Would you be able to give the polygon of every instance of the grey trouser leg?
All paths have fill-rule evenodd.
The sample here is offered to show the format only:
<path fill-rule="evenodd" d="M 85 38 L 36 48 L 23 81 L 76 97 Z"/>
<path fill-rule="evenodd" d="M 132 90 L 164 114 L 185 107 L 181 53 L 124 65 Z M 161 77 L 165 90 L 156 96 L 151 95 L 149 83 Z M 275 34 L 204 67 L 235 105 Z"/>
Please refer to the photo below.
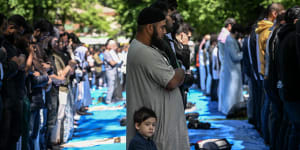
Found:
<path fill-rule="evenodd" d="M 117 73 L 116 75 L 116 70 L 108 70 L 107 72 L 106 70 L 106 75 L 108 82 L 108 89 L 106 99 L 106 103 L 110 103 L 112 99 L 113 94 L 115 87 L 116 77 Z"/>

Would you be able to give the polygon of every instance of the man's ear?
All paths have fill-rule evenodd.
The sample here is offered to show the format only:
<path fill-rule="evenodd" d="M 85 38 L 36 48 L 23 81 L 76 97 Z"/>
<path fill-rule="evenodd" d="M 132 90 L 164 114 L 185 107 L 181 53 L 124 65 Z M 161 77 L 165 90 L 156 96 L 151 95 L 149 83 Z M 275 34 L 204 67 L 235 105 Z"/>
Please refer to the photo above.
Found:
<path fill-rule="evenodd" d="M 146 27 L 147 31 L 151 36 L 153 33 L 153 31 L 154 29 L 152 24 L 147 24 Z"/>
<path fill-rule="evenodd" d="M 232 24 L 228 24 L 228 27 L 227 27 L 230 31 L 232 28 Z"/>
<path fill-rule="evenodd" d="M 135 127 L 137 131 L 138 130 L 140 129 L 139 124 L 140 123 L 135 123 Z"/>

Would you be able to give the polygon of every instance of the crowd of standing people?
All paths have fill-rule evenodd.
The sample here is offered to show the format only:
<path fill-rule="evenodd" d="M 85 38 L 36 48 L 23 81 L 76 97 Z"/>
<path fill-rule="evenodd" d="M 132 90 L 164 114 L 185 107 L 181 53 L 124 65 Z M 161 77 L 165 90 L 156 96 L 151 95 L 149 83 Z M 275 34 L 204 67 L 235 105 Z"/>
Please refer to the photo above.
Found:
<path fill-rule="evenodd" d="M 300 71 L 300 6 L 295 6 L 286 10 L 280 3 L 274 3 L 268 6 L 265 15 L 249 28 L 244 28 L 236 22 L 234 18 L 229 18 L 225 20 L 224 26 L 219 33 L 207 34 L 195 46 L 194 50 L 190 49 L 189 42 L 194 29 L 186 22 L 177 10 L 177 0 L 158 0 L 141 11 L 137 19 L 137 34 L 130 44 L 119 45 L 116 40 L 109 39 L 103 47 L 90 47 L 80 42 L 76 34 L 65 32 L 62 25 L 54 25 L 45 19 L 40 19 L 32 25 L 21 15 L 13 15 L 8 18 L 0 13 L 0 123 L 0 149 L 52 149 L 71 139 L 74 131 L 74 126 L 78 125 L 75 115 L 91 115 L 88 110 L 92 102 L 90 89 L 107 87 L 107 93 L 104 103 L 108 104 L 124 100 L 122 93 L 126 88 L 127 126 L 127 148 L 134 149 L 133 143 L 148 146 L 137 142 L 149 142 L 152 149 L 167 150 L 190 150 L 188 133 L 184 111 L 187 106 L 187 95 L 192 84 L 196 83 L 205 95 L 211 96 L 211 101 L 218 101 L 218 110 L 228 116 L 232 113 L 235 106 L 245 100 L 243 93 L 244 85 L 248 86 L 250 96 L 247 102 L 247 112 L 249 123 L 253 124 L 272 149 L 299 149 L 300 133 L 300 113 L 298 108 L 300 104 L 298 91 Z M 196 68 L 196 81 L 191 68 L 191 60 L 195 60 Z M 147 115 L 142 117 L 135 114 Z"/>
<path fill-rule="evenodd" d="M 264 19 L 259 20 L 251 30 L 246 38 L 243 50 L 245 59 L 244 65 L 247 70 L 248 82 L 250 86 L 250 96 L 248 117 L 249 121 L 254 124 L 265 140 L 265 142 L 270 144 L 271 149 L 299 149 L 300 140 L 299 123 L 300 114 L 298 107 L 300 103 L 299 100 L 298 87 L 300 83 L 299 79 L 300 71 L 299 55 L 300 49 L 299 44 L 299 35 L 300 22 L 298 21 L 300 18 L 300 6 L 295 6 L 285 10 L 281 4 L 277 3 L 274 3 L 268 6 Z"/>
<path fill-rule="evenodd" d="M 92 99 L 90 90 L 92 87 L 99 88 L 108 86 L 110 90 L 109 93 L 110 97 L 106 99 L 106 103 L 110 103 L 113 98 L 120 96 L 117 89 L 122 93 L 125 81 L 124 77 L 126 73 L 126 57 L 128 45 L 119 46 L 114 40 L 110 40 L 102 47 L 92 47 L 80 42 L 79 38 L 73 33 L 65 32 L 62 24 L 54 25 L 44 18 L 37 21 L 32 25 L 26 21 L 24 17 L 19 15 L 13 15 L 8 18 L 0 13 L 0 45 L 1 63 L 0 68 L 1 72 L 0 127 L 0 149 L 20 149 L 25 150 L 52 149 L 59 148 L 59 145 L 68 141 L 73 135 L 74 129 L 78 124 L 77 120 L 79 115 L 91 115 L 87 110 L 92 103 Z M 108 64 L 113 62 L 119 65 L 109 67 Z M 115 69 L 113 73 L 110 73 L 111 69 Z"/>
<path fill-rule="evenodd" d="M 249 123 L 253 124 L 262 136 L 271 149 L 298 149 L 300 141 L 299 122 L 299 98 L 298 94 L 300 63 L 299 35 L 300 21 L 300 6 L 295 6 L 285 10 L 282 4 L 276 3 L 269 5 L 264 14 L 255 24 L 245 28 L 235 22 L 235 18 L 229 18 L 225 21 L 225 25 L 217 36 L 214 34 L 205 35 L 203 39 L 199 44 L 195 46 L 196 62 L 198 74 L 198 85 L 205 94 L 211 96 L 211 100 L 218 100 L 218 110 L 229 117 L 234 113 L 238 113 L 239 104 L 246 101 L 242 90 L 248 89 L 249 94 L 249 98 L 247 102 L 247 112 Z"/>
<path fill-rule="evenodd" d="M 299 84 L 300 56 L 299 38 L 300 18 L 300 10 L 298 5 L 286 10 L 280 3 L 273 3 L 266 8 L 266 12 L 255 24 L 245 28 L 236 22 L 234 18 L 227 18 L 220 33 L 205 35 L 201 42 L 195 45 L 194 58 L 197 69 L 197 78 L 196 82 L 205 95 L 211 96 L 211 100 L 218 100 L 218 110 L 228 117 L 234 113 L 238 113 L 240 104 L 244 102 L 249 122 L 254 125 L 271 149 L 298 149 L 300 141 L 298 101 L 297 88 Z M 127 113 L 128 123 L 133 122 L 133 113 L 143 106 L 153 110 L 157 116 L 155 131 L 153 139 L 158 149 L 189 149 L 187 133 L 184 116 L 184 110 L 186 106 L 185 95 L 188 91 L 187 81 L 190 69 L 185 65 L 190 63 L 190 51 L 184 37 L 188 39 L 192 32 L 192 28 L 185 27 L 186 23 L 180 19 L 180 14 L 176 9 L 177 3 L 171 0 L 164 5 L 159 0 L 141 11 L 137 20 L 138 24 L 137 33 L 129 48 L 127 75 Z M 127 124 L 127 143 L 134 136 L 136 131 L 132 124 Z M 244 97 L 243 92 L 246 88 L 249 93 L 249 98 Z M 179 106 L 183 104 L 183 109 Z"/>

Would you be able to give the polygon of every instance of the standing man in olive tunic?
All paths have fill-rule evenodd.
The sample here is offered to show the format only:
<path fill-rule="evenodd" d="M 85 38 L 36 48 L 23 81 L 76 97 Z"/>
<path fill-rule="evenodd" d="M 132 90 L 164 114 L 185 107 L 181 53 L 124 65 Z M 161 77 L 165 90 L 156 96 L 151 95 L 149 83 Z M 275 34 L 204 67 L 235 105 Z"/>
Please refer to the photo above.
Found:
<path fill-rule="evenodd" d="M 178 87 L 181 85 L 184 79 L 184 72 L 181 68 L 173 69 L 163 51 L 159 50 L 163 36 L 166 32 L 166 23 L 165 16 L 159 9 L 146 7 L 140 13 L 137 21 L 138 25 L 137 33 L 129 48 L 127 60 L 127 82 L 126 87 L 127 95 L 126 93 L 127 107 L 127 132 L 126 136 L 127 142 L 127 149 L 130 140 L 132 139 L 136 132 L 134 126 L 133 115 L 135 111 L 142 107 L 146 107 L 152 109 L 157 115 L 157 120 L 156 129 L 153 139 L 157 146 L 158 150 L 190 150 L 189 143 L 188 133 L 184 111 L 182 104 L 182 98 Z"/>

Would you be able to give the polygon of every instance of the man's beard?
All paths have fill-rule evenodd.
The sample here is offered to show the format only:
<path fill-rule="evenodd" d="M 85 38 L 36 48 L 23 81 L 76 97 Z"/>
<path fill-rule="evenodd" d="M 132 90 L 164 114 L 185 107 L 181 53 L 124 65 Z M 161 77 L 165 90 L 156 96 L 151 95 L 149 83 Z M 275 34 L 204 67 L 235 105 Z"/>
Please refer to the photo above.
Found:
<path fill-rule="evenodd" d="M 154 29 L 153 34 L 151 38 L 151 45 L 155 46 L 156 47 L 161 50 L 163 50 L 163 43 L 162 39 L 159 38 L 158 35 L 157 31 L 155 26 L 153 24 L 153 31 Z"/>

